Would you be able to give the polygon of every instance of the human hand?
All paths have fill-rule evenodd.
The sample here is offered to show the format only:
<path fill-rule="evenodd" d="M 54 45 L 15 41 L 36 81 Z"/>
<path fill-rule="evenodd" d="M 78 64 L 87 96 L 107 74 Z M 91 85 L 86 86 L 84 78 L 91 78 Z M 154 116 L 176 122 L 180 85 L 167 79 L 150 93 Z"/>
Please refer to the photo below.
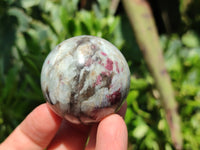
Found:
<path fill-rule="evenodd" d="M 120 109 L 119 114 L 113 114 L 103 119 L 99 124 L 91 125 L 75 125 L 63 120 L 58 116 L 49 108 L 47 104 L 42 104 L 34 109 L 25 119 L 9 136 L 4 142 L 0 144 L 0 150 L 42 150 L 46 148 L 56 150 L 80 150 L 84 149 L 89 150 L 127 150 L 127 129 L 124 121 L 121 116 L 125 115 L 126 108 L 126 104 Z M 87 146 L 86 143 L 89 135 L 90 138 Z"/>

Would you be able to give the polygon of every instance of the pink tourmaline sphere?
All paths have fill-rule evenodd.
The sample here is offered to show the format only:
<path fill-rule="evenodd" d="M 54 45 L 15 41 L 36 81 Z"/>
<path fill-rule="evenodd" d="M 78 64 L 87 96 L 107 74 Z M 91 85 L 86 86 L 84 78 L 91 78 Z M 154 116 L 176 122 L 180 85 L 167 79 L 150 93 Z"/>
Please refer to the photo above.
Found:
<path fill-rule="evenodd" d="M 49 54 L 44 62 L 41 74 L 41 84 L 43 93 L 46 100 L 52 109 L 59 115 L 71 122 L 77 124 L 81 123 L 86 124 L 100 121 L 103 118 L 119 110 L 120 107 L 128 94 L 130 82 L 130 73 L 129 68 L 125 59 L 119 50 L 109 42 L 101 38 L 93 36 L 88 36 L 79 36 L 68 39 L 56 46 Z"/>

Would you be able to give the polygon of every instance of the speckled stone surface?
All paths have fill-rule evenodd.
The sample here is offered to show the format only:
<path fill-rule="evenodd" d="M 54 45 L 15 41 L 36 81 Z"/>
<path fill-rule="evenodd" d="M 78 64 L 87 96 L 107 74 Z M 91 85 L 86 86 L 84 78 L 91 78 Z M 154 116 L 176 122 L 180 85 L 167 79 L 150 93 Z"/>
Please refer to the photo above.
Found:
<path fill-rule="evenodd" d="M 125 59 L 119 50 L 109 42 L 101 38 L 90 36 L 77 36 L 64 41 L 55 47 L 49 54 L 44 62 L 41 74 L 41 84 L 43 93 L 45 98 L 55 112 L 69 121 L 76 124 L 83 123 L 85 124 L 99 121 L 106 116 L 117 111 L 125 99 L 129 91 L 130 79 L 130 73 L 129 68 Z"/>

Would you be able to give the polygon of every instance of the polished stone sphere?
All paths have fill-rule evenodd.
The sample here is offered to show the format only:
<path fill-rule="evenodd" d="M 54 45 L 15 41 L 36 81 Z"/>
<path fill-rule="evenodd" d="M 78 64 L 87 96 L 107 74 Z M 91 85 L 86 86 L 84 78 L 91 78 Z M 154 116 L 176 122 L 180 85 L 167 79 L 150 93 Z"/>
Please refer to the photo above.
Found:
<path fill-rule="evenodd" d="M 86 124 L 96 122 L 113 113 L 117 112 L 128 94 L 130 82 L 130 73 L 128 65 L 125 59 L 119 50 L 109 42 L 99 37 L 83 35 L 71 38 L 64 41 L 55 47 L 49 54 L 44 62 L 41 74 L 41 84 L 44 97 L 54 112 L 71 122 L 77 124 L 81 123 Z"/>

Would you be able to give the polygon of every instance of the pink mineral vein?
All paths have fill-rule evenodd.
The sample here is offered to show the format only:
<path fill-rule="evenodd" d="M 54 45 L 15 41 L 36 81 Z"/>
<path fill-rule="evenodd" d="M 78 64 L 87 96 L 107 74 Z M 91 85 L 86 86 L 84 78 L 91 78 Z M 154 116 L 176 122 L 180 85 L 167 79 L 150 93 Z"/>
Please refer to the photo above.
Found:
<path fill-rule="evenodd" d="M 93 62 L 94 61 L 90 58 L 85 62 L 85 66 L 90 66 Z"/>
<path fill-rule="evenodd" d="M 104 63 L 102 63 L 102 60 L 99 60 L 98 64 L 102 65 L 103 67 L 104 65 Z"/>
<path fill-rule="evenodd" d="M 111 59 L 107 58 L 107 62 L 105 67 L 107 70 L 112 71 L 113 69 L 113 61 Z"/>
<path fill-rule="evenodd" d="M 108 72 L 101 72 L 101 75 L 109 76 L 111 74 Z"/>
<path fill-rule="evenodd" d="M 97 78 L 95 85 L 99 85 L 101 83 L 102 79 L 101 75 L 98 75 Z"/>
<path fill-rule="evenodd" d="M 106 56 L 108 55 L 104 52 L 102 52 L 100 53 L 104 56 Z"/>
<path fill-rule="evenodd" d="M 118 90 L 109 95 L 106 95 L 106 96 L 110 102 L 112 104 L 118 103 L 116 102 L 119 101 L 121 98 L 121 94 L 120 87 Z"/>
<path fill-rule="evenodd" d="M 116 69 L 117 72 L 120 73 L 118 63 L 119 62 L 115 61 Z"/>

